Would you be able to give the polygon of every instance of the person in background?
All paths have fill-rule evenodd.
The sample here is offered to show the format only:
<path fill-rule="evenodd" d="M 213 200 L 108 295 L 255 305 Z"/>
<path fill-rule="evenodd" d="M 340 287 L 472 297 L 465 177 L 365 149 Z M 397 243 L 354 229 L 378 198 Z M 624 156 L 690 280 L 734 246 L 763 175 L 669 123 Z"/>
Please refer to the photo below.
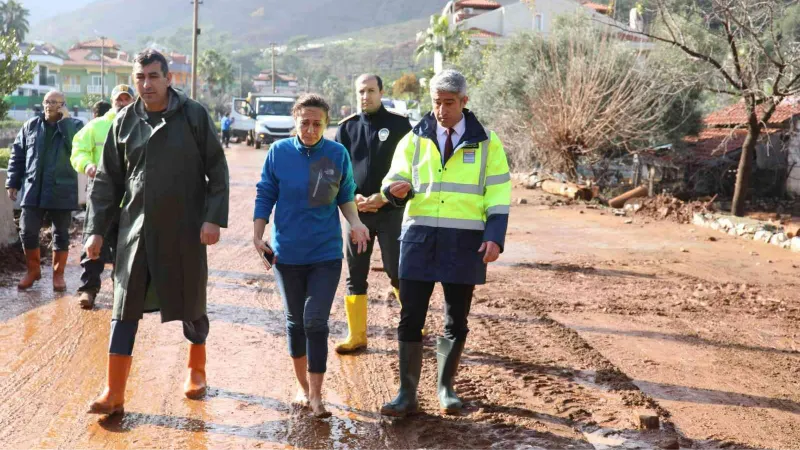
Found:
<path fill-rule="evenodd" d="M 335 350 L 339 353 L 353 352 L 367 347 L 367 291 L 371 257 L 375 239 L 379 241 L 384 269 L 389 278 L 394 297 L 399 301 L 399 288 L 398 269 L 400 245 L 399 239 L 404 210 L 388 203 L 380 194 L 381 182 L 389 169 L 397 144 L 412 129 L 407 117 L 387 110 L 380 101 L 384 93 L 382 78 L 373 74 L 363 74 L 356 79 L 355 87 L 361 101 L 362 113 L 351 115 L 340 122 L 335 140 L 348 149 L 352 163 L 356 188 L 355 199 L 360 218 L 370 231 L 370 239 L 366 252 L 358 253 L 355 245 L 347 244 L 347 258 L 348 272 L 345 305 L 348 327 L 348 334 L 345 340 L 337 344 Z"/>
<path fill-rule="evenodd" d="M 95 103 L 92 107 L 92 115 L 93 119 L 102 118 L 113 106 L 107 101 L 102 100 Z"/>
<path fill-rule="evenodd" d="M 49 91 L 44 98 L 45 111 L 43 116 L 37 116 L 26 121 L 19 132 L 12 146 L 8 167 L 8 178 L 6 182 L 7 195 L 14 202 L 22 189 L 20 228 L 20 234 L 25 254 L 27 271 L 17 285 L 20 290 L 29 289 L 41 276 L 41 261 L 39 233 L 45 214 L 50 215 L 53 231 L 53 289 L 58 292 L 66 290 L 64 272 L 68 257 L 70 238 L 69 233 L 72 211 L 79 209 L 77 172 L 70 165 L 73 137 L 83 126 L 83 122 L 70 116 L 65 104 L 64 94 L 57 91 Z"/>
<path fill-rule="evenodd" d="M 83 129 L 75 135 L 72 146 L 73 150 L 70 160 L 73 167 L 77 172 L 86 174 L 89 180 L 88 190 L 91 190 L 102 155 L 104 144 L 113 121 L 121 109 L 133 102 L 134 98 L 133 88 L 125 84 L 114 87 L 111 97 L 114 106 L 104 101 L 97 102 L 92 109 L 95 118 L 87 123 Z M 91 309 L 94 305 L 97 294 L 101 286 L 101 275 L 106 263 L 114 263 L 116 247 L 116 239 L 118 231 L 118 217 L 114 217 L 108 232 L 105 236 L 100 258 L 95 260 L 89 258 L 85 251 L 81 254 L 80 262 L 82 270 L 81 277 L 81 285 L 78 289 L 79 305 L 85 309 Z"/>
<path fill-rule="evenodd" d="M 381 414 L 402 417 L 418 410 L 417 390 L 422 364 L 422 331 L 435 282 L 442 283 L 445 303 L 445 336 L 437 339 L 436 349 L 438 370 L 437 390 L 441 411 L 448 414 L 460 412 L 463 403 L 454 392 L 453 383 L 468 334 L 468 317 L 475 285 L 486 283 L 487 264 L 497 260 L 503 249 L 508 222 L 511 196 L 510 173 L 502 143 L 495 133 L 486 130 L 474 114 L 467 109 L 467 83 L 462 73 L 445 69 L 430 80 L 430 92 L 433 108 L 399 144 L 389 171 L 383 182 L 382 192 L 391 203 L 406 207 L 401 238 L 400 274 L 401 317 L 398 329 L 400 388 L 396 398 L 381 408 Z"/>
<path fill-rule="evenodd" d="M 343 246 L 339 210 L 350 225 L 350 239 L 360 253 L 366 249 L 370 232 L 360 221 L 354 198 L 355 186 L 348 152 L 341 144 L 322 138 L 329 121 L 329 105 L 321 96 L 307 93 L 298 99 L 291 110 L 295 123 L 296 136 L 274 142 L 269 149 L 256 190 L 253 243 L 259 254 L 273 258 L 276 285 L 284 301 L 289 352 L 292 359 L 298 388 L 294 404 L 309 405 L 315 417 L 330 416 L 322 403 L 322 390 L 327 358 L 330 311 L 342 270 Z M 265 230 L 270 214 L 274 214 L 270 249 L 263 240 Z"/>
<path fill-rule="evenodd" d="M 226 112 L 221 120 L 221 124 L 222 140 L 225 148 L 229 148 L 230 139 L 231 133 L 231 126 L 233 121 L 230 117 L 230 113 Z"/>

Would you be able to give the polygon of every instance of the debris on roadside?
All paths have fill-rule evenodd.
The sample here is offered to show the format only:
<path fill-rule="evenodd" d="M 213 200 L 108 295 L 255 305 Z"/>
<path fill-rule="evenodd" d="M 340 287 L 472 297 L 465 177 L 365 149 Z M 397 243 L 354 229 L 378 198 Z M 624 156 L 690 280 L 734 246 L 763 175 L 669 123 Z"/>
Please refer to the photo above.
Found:
<path fill-rule="evenodd" d="M 565 197 L 574 200 L 585 200 L 587 201 L 592 199 L 593 195 L 592 191 L 590 187 L 583 186 L 572 183 L 567 183 L 550 180 L 546 180 L 541 183 L 542 190 L 548 193 Z"/>
<path fill-rule="evenodd" d="M 648 188 L 645 186 L 640 186 L 630 190 L 608 201 L 609 206 L 613 208 L 620 208 L 624 206 L 627 201 L 634 198 L 645 197 L 648 195 Z"/>

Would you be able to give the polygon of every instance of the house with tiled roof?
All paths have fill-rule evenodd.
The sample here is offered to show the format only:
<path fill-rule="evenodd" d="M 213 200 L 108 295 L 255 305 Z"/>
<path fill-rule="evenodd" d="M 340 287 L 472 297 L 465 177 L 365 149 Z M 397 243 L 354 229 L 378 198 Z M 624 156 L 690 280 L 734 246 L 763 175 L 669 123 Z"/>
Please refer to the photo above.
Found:
<path fill-rule="evenodd" d="M 22 51 L 29 51 L 29 59 L 34 65 L 32 79 L 21 85 L 10 95 L 4 98 L 9 103 L 12 109 L 31 109 L 35 106 L 41 104 L 44 95 L 48 92 L 59 88 L 58 74 L 65 61 L 68 57 L 66 53 L 47 43 L 39 42 L 35 43 L 24 43 L 20 46 Z"/>
<path fill-rule="evenodd" d="M 297 93 L 298 87 L 298 83 L 295 75 L 278 72 L 276 72 L 275 81 L 275 90 L 279 93 Z M 272 88 L 272 70 L 263 70 L 256 76 L 252 80 L 253 85 L 257 92 L 271 92 Z"/>
<path fill-rule="evenodd" d="M 66 94 L 69 105 L 79 103 L 82 98 L 88 94 L 97 95 L 108 98 L 114 86 L 118 84 L 132 84 L 131 76 L 133 64 L 129 62 L 127 53 L 123 52 L 118 44 L 111 39 L 95 39 L 74 44 L 67 52 L 68 57 L 64 62 L 59 75 L 61 90 Z"/>
<path fill-rule="evenodd" d="M 499 45 L 504 39 L 519 33 L 532 31 L 546 35 L 552 33 L 557 17 L 579 13 L 585 14 L 598 26 L 605 27 L 608 31 L 621 40 L 628 42 L 638 50 L 647 51 L 652 48 L 652 43 L 646 38 L 633 32 L 635 27 L 631 24 L 622 23 L 609 16 L 610 7 L 599 3 L 573 0 L 549 0 L 523 1 L 503 6 L 493 1 L 481 0 L 450 1 L 445 9 L 449 14 L 451 24 L 465 30 L 470 30 L 474 33 L 472 38 L 480 42 L 492 39 Z M 485 4 L 478 12 L 473 7 L 472 14 L 462 14 L 463 6 L 474 2 Z"/>
<path fill-rule="evenodd" d="M 774 179 L 779 185 L 774 186 L 776 194 L 784 189 L 791 194 L 800 195 L 800 140 L 797 132 L 800 125 L 800 97 L 791 97 L 783 100 L 777 107 L 767 123 L 762 124 L 762 130 L 756 149 L 753 167 L 755 179 L 762 179 L 762 184 Z M 747 113 L 743 101 L 736 103 L 713 112 L 704 119 L 705 128 L 696 136 L 691 136 L 684 139 L 687 150 L 687 164 L 696 168 L 712 170 L 719 167 L 736 169 L 747 134 Z M 757 109 L 760 117 L 764 110 L 760 105 Z M 770 186 L 755 186 L 759 188 L 769 190 Z M 729 173 L 729 177 L 733 177 L 733 171 Z"/>

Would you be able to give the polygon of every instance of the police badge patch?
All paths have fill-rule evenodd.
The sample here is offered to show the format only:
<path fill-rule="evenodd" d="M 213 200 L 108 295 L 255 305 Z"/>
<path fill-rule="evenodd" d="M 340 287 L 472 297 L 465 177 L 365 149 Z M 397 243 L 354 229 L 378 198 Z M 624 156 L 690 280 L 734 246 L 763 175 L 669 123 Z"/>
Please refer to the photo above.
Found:
<path fill-rule="evenodd" d="M 379 140 L 384 143 L 388 138 L 390 133 L 389 129 L 385 128 L 382 128 L 378 133 Z"/>

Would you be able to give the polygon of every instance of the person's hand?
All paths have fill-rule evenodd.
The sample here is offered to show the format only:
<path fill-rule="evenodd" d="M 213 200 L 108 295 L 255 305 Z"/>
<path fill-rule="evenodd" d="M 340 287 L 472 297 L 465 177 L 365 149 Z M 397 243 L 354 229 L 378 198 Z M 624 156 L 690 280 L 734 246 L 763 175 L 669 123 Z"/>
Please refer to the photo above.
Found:
<path fill-rule="evenodd" d="M 85 168 L 85 174 L 90 178 L 95 178 L 97 170 L 97 169 L 96 165 L 92 164 L 88 164 Z"/>
<path fill-rule="evenodd" d="M 205 222 L 202 226 L 200 236 L 201 243 L 205 245 L 212 245 L 216 244 L 219 240 L 220 236 L 220 226 L 209 222 Z"/>
<path fill-rule="evenodd" d="M 408 194 L 411 189 L 411 184 L 405 181 L 395 181 L 389 185 L 389 192 L 395 197 L 400 199 L 404 199 Z"/>
<path fill-rule="evenodd" d="M 377 212 L 386 203 L 381 197 L 380 193 L 376 193 L 367 198 L 365 198 L 363 202 L 357 204 L 359 212 L 372 213 Z"/>
<path fill-rule="evenodd" d="M 482 261 L 486 264 L 496 261 L 499 257 L 500 251 L 499 245 L 494 242 L 490 241 L 484 241 L 478 251 L 479 254 L 485 251 L 485 253 Z"/>
<path fill-rule="evenodd" d="M 260 238 L 253 237 L 253 244 L 259 255 L 260 260 L 261 259 L 261 255 L 265 253 L 271 256 L 272 264 L 277 263 L 277 256 L 273 252 L 267 245 L 265 241 Z M 267 270 L 272 268 L 266 264 L 261 260 Z"/>
<path fill-rule="evenodd" d="M 18 190 L 13 188 L 7 188 L 6 190 L 9 198 L 12 202 L 15 202 L 17 199 Z"/>
<path fill-rule="evenodd" d="M 359 223 L 351 227 L 350 236 L 352 243 L 357 245 L 357 253 L 360 254 L 367 250 L 370 234 L 368 229 L 363 223 Z"/>
<path fill-rule="evenodd" d="M 367 201 L 367 198 L 360 194 L 356 194 L 354 198 L 356 205 L 359 205 L 364 202 Z"/>
<path fill-rule="evenodd" d="M 99 259 L 104 239 L 102 235 L 91 235 L 84 245 L 84 249 L 89 259 L 94 260 Z"/>

